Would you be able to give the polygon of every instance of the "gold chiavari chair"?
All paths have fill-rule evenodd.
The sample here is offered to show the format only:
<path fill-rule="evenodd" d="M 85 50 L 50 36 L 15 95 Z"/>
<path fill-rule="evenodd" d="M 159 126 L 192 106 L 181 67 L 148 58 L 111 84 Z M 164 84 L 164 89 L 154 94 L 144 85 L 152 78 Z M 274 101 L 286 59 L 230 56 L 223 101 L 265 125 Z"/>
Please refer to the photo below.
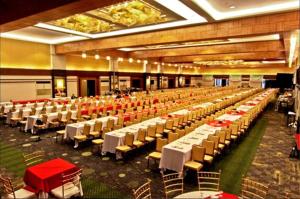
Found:
<path fill-rule="evenodd" d="M 242 198 L 249 199 L 262 199 L 266 198 L 268 191 L 268 186 L 263 184 L 247 178 L 243 178 L 242 182 L 242 186 L 241 190 Z"/>
<path fill-rule="evenodd" d="M 174 173 L 170 174 L 165 174 L 167 175 L 162 174 L 163 182 L 164 186 L 164 190 L 166 199 L 169 198 L 170 195 L 175 196 L 173 195 L 178 195 L 183 193 L 183 178 L 181 173 Z"/>
<path fill-rule="evenodd" d="M 220 182 L 221 170 L 218 171 L 220 172 L 206 172 L 202 171 L 198 172 L 198 181 L 199 191 L 216 191 L 216 192 L 220 190 Z"/>
<path fill-rule="evenodd" d="M 23 154 L 23 158 L 24 162 L 27 167 L 32 166 L 39 163 L 43 162 L 45 157 L 45 152 L 43 151 L 35 151 L 35 152 L 28 154 Z"/>
<path fill-rule="evenodd" d="M 204 158 L 204 161 L 209 163 L 210 164 L 212 163 L 215 155 L 214 150 L 214 145 L 215 145 L 214 141 L 204 140 L 203 139 L 202 146 L 205 147 L 205 151 L 206 151 Z"/>
<path fill-rule="evenodd" d="M 23 181 L 21 184 L 12 182 L 12 181 L 10 178 L 6 177 L 0 175 L 0 181 L 2 188 L 3 186 L 4 193 L 4 197 L 2 198 L 20 199 L 20 198 L 24 199 L 35 198 L 37 197 L 34 192 L 28 191 L 28 190 L 24 188 L 24 186 Z"/>
<path fill-rule="evenodd" d="M 179 134 L 177 133 L 169 133 L 168 136 L 168 143 L 170 143 L 178 139 L 179 138 Z"/>
<path fill-rule="evenodd" d="M 74 137 L 75 143 L 76 148 L 80 142 L 83 142 L 87 140 L 90 133 L 91 126 L 88 124 L 84 124 L 84 125 L 81 135 L 75 135 Z"/>
<path fill-rule="evenodd" d="M 78 196 L 82 197 L 83 195 L 82 187 L 81 182 L 81 177 L 82 171 L 81 169 L 79 170 L 69 174 L 63 174 L 62 177 L 61 183 L 62 185 L 56 188 L 51 190 L 51 194 L 55 196 L 57 198 L 71 198 L 74 196 Z"/>
<path fill-rule="evenodd" d="M 151 196 L 151 181 L 152 180 L 148 179 L 147 182 L 142 185 L 135 190 L 133 190 L 133 198 L 136 199 L 149 199 L 153 198 Z"/>

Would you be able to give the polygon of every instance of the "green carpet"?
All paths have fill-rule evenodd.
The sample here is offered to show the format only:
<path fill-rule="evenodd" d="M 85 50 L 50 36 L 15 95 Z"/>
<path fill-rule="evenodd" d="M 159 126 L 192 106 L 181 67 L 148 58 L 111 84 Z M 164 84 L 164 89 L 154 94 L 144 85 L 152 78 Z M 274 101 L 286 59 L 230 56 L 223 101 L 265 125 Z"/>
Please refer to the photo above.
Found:
<path fill-rule="evenodd" d="M 250 168 L 251 163 L 255 156 L 256 151 L 264 134 L 267 124 L 267 119 L 261 118 L 256 121 L 255 127 L 254 125 L 249 134 L 236 146 L 225 156 L 220 159 L 214 166 L 213 170 L 222 170 L 221 181 L 221 190 L 222 190 L 228 193 L 236 194 L 240 194 L 241 183 L 242 177 L 247 173 L 249 166 Z"/>
<path fill-rule="evenodd" d="M 10 177 L 15 178 L 23 178 L 26 167 L 24 163 L 23 162 L 23 153 L 15 146 L 11 146 L 0 142 L 0 168 L 5 168 L 5 173 L 7 173 Z M 82 180 L 82 185 L 84 192 L 84 198 L 124 198 L 126 197 L 119 192 L 100 182 L 93 179 L 88 178 L 84 177 Z"/>

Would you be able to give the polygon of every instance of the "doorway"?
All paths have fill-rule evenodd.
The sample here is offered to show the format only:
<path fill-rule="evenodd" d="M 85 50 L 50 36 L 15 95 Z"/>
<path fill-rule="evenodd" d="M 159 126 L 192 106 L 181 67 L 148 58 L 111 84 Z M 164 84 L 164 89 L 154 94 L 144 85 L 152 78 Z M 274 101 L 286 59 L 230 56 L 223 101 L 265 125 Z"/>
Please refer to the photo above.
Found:
<path fill-rule="evenodd" d="M 95 96 L 96 94 L 96 80 L 94 79 L 81 79 L 80 82 L 80 96 Z"/>
<path fill-rule="evenodd" d="M 215 86 L 217 87 L 221 87 L 228 86 L 228 79 L 220 78 L 215 78 Z"/>
<path fill-rule="evenodd" d="M 175 79 L 168 79 L 168 88 L 175 88 Z"/>

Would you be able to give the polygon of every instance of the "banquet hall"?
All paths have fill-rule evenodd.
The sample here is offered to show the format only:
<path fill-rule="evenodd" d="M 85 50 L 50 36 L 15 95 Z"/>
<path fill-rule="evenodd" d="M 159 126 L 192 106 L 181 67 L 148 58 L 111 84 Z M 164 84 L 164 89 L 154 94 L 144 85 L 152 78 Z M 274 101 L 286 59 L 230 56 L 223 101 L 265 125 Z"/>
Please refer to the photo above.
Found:
<path fill-rule="evenodd" d="M 135 198 L 166 198 L 189 199 L 208 198 L 231 199 L 245 198 L 256 199 L 300 199 L 300 61 L 300 0 L 71 0 L 53 0 L 49 1 L 27 0 L 1 0 L 0 6 L 0 198 Z"/>

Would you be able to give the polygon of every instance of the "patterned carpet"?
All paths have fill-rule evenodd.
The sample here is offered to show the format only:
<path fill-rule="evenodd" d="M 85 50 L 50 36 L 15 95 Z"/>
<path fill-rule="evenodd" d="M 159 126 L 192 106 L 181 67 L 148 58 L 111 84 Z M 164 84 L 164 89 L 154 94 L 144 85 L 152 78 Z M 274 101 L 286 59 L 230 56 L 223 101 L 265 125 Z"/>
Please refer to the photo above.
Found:
<path fill-rule="evenodd" d="M 151 165 L 151 170 L 147 169 L 147 162 L 146 157 L 148 153 L 154 150 L 154 146 L 149 147 L 132 153 L 125 161 L 116 161 L 114 156 L 106 156 L 104 157 L 96 156 L 90 153 L 91 149 L 88 145 L 82 146 L 74 151 L 72 143 L 67 144 L 55 143 L 54 131 L 41 134 L 41 140 L 38 141 L 28 133 L 22 133 L 16 128 L 6 127 L 0 124 L 0 172 L 13 177 L 22 177 L 25 167 L 22 162 L 22 153 L 29 153 L 38 150 L 44 150 L 47 154 L 47 159 L 51 159 L 55 157 L 61 157 L 76 164 L 83 169 L 83 187 L 85 198 L 130 198 L 133 189 L 146 182 L 147 177 L 152 180 L 152 190 L 153 198 L 163 198 L 163 185 L 161 181 L 161 175 L 157 169 L 157 165 Z M 267 119 L 268 123 L 265 134 L 262 139 L 257 152 L 248 172 L 247 176 L 265 183 L 270 183 L 269 198 L 282 198 L 282 194 L 286 191 L 291 192 L 294 198 L 300 198 L 300 160 L 292 160 L 288 158 L 292 146 L 294 145 L 292 135 L 288 135 L 289 129 L 285 127 L 285 121 L 283 115 L 271 110 L 263 114 L 262 119 Z M 195 175 L 189 174 L 185 179 L 185 192 L 198 189 L 195 180 Z M 226 161 L 220 158 L 219 162 Z M 237 148 L 236 154 L 239 149 Z"/>

